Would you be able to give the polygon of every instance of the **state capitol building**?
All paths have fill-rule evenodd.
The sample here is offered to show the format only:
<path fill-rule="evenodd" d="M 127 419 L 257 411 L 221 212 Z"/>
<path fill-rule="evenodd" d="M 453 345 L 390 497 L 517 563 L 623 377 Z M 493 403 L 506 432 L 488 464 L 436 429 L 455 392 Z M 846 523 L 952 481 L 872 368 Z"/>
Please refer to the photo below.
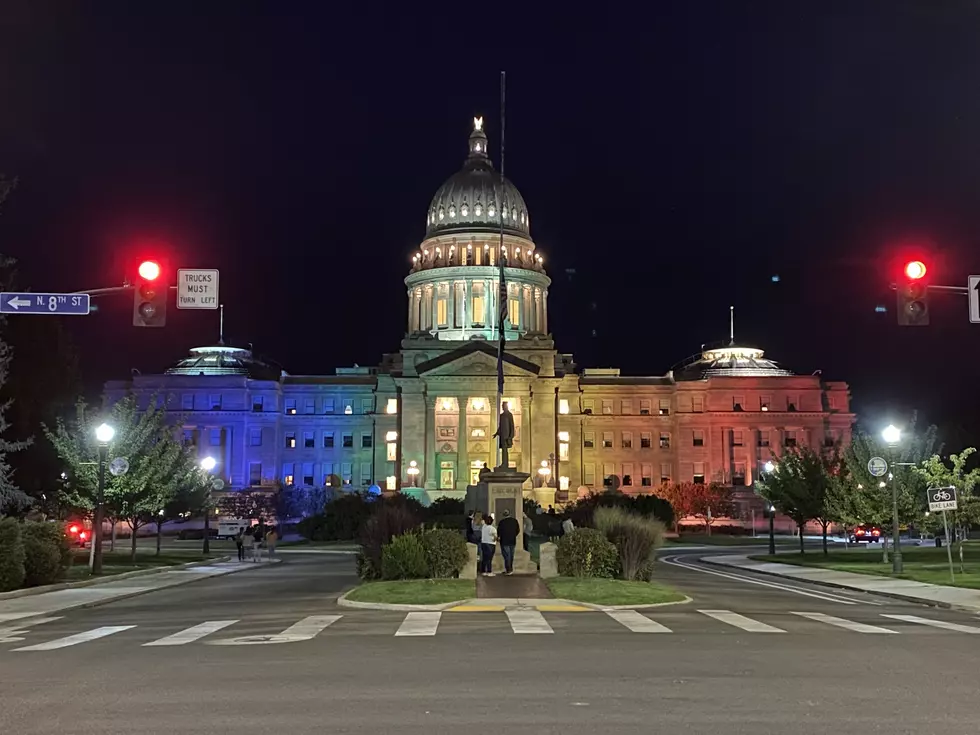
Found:
<path fill-rule="evenodd" d="M 517 187 L 494 171 L 481 119 L 475 119 L 465 164 L 436 191 L 426 214 L 426 231 L 406 278 L 407 329 L 399 351 L 385 355 L 378 367 L 337 369 L 333 375 L 292 375 L 263 363 L 248 351 L 222 345 L 198 348 L 162 375 L 142 375 L 106 384 L 109 399 L 131 392 L 165 395 L 172 410 L 182 413 L 186 438 L 219 462 L 215 472 L 230 490 L 287 485 L 365 488 L 371 485 L 415 494 L 425 502 L 444 495 L 462 497 L 484 464 L 496 465 L 496 345 L 501 327 L 505 336 L 505 398 L 514 416 L 516 433 L 509 464 L 531 475 L 527 491 L 546 505 L 590 489 L 617 488 L 625 493 L 644 493 L 665 482 L 719 482 L 750 488 L 764 463 L 793 445 L 821 446 L 849 440 L 853 420 L 847 383 L 825 381 L 818 375 L 796 375 L 765 358 L 763 350 L 734 343 L 709 350 L 666 374 L 626 377 L 617 369 L 579 368 L 570 354 L 558 352 L 549 331 L 549 277 L 531 236 L 529 210 Z M 506 321 L 497 325 L 500 254 L 505 255 Z"/>

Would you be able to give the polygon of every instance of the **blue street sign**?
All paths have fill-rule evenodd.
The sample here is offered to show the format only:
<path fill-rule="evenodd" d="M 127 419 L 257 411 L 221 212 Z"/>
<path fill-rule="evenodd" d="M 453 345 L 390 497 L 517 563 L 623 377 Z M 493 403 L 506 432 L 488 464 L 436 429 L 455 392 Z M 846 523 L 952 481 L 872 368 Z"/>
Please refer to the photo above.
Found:
<path fill-rule="evenodd" d="M 15 314 L 87 315 L 90 311 L 90 294 L 80 294 L 36 293 L 27 292 L 22 293 L 2 292 L 0 296 L 0 313 Z"/>

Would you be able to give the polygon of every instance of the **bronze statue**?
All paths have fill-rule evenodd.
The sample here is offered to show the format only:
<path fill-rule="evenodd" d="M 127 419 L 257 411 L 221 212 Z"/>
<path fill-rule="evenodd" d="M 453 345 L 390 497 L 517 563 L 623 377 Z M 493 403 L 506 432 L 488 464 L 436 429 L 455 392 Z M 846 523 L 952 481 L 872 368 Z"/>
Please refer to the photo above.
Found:
<path fill-rule="evenodd" d="M 501 451 L 501 463 L 499 469 L 505 470 L 509 468 L 509 463 L 508 450 L 512 447 L 515 434 L 515 427 L 513 414 L 509 411 L 508 402 L 502 402 L 501 413 L 498 420 L 498 429 L 493 436 L 498 438 L 498 446 Z"/>

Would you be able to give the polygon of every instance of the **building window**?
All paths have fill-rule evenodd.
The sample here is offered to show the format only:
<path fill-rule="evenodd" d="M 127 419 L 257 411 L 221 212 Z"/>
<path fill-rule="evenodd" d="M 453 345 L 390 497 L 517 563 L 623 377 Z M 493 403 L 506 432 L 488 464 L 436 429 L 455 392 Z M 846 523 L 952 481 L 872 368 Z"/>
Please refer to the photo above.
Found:
<path fill-rule="evenodd" d="M 591 431 L 585 431 L 583 437 L 583 447 L 588 449 L 595 448 L 595 433 Z"/>
<path fill-rule="evenodd" d="M 195 430 L 191 429 L 183 429 L 183 444 L 186 446 L 197 446 L 197 439 Z"/>
<path fill-rule="evenodd" d="M 743 411 L 744 402 L 744 396 L 740 395 L 733 395 L 733 411 Z"/>
<path fill-rule="evenodd" d="M 397 442 L 386 442 L 386 457 L 387 461 L 397 461 Z"/>
<path fill-rule="evenodd" d="M 334 448 L 335 444 L 335 438 L 333 432 L 324 432 L 322 438 L 322 444 L 323 448 L 328 449 Z"/>
<path fill-rule="evenodd" d="M 436 325 L 439 327 L 448 327 L 448 308 L 447 299 L 441 298 L 436 300 Z"/>
<path fill-rule="evenodd" d="M 609 431 L 610 432 L 603 432 L 602 443 L 603 448 L 613 448 L 613 432 Z"/>
<path fill-rule="evenodd" d="M 262 479 L 262 467 L 261 463 L 255 462 L 251 462 L 249 465 L 249 486 L 256 486 L 261 485 Z"/>
<path fill-rule="evenodd" d="M 386 490 L 392 491 L 397 489 L 397 477 L 393 475 L 386 477 Z"/>
<path fill-rule="evenodd" d="M 361 414 L 369 414 L 373 413 L 374 408 L 374 404 L 373 399 L 369 398 L 361 400 Z"/>
<path fill-rule="evenodd" d="M 285 404 L 284 413 L 288 415 L 294 415 L 297 413 L 296 400 L 293 398 L 285 398 Z"/>
<path fill-rule="evenodd" d="M 662 463 L 661 466 L 661 479 L 660 477 L 661 484 L 670 484 L 672 476 L 671 467 L 670 463 Z"/>
<path fill-rule="evenodd" d="M 570 478 L 567 476 L 560 476 L 559 481 L 559 490 L 568 490 L 570 486 Z"/>
<path fill-rule="evenodd" d="M 613 487 L 616 476 L 616 469 L 614 464 L 603 464 L 603 487 Z"/>
<path fill-rule="evenodd" d="M 770 432 L 767 430 L 761 430 L 758 434 L 758 447 L 770 447 Z"/>
<path fill-rule="evenodd" d="M 263 412 L 264 408 L 264 396 L 252 396 L 252 412 Z"/>
<path fill-rule="evenodd" d="M 296 448 L 296 438 L 295 433 L 291 432 L 287 432 L 285 435 L 285 448 Z"/>
<path fill-rule="evenodd" d="M 659 415 L 666 416 L 670 414 L 670 403 L 669 399 L 659 399 Z"/>
<path fill-rule="evenodd" d="M 342 448 L 353 448 L 353 433 L 344 433 L 342 437 Z"/>
<path fill-rule="evenodd" d="M 694 395 L 696 396 L 692 396 L 692 412 L 697 413 L 701 413 L 704 409 L 703 400 L 703 396 L 699 395 Z"/>
<path fill-rule="evenodd" d="M 836 410 L 837 406 L 836 396 L 827 394 L 827 405 L 829 410 Z"/>
<path fill-rule="evenodd" d="M 772 400 L 771 396 L 767 395 L 761 395 L 760 398 L 760 411 L 764 412 L 768 412 L 771 408 L 772 404 Z"/>
<path fill-rule="evenodd" d="M 789 430 L 785 432 L 785 447 L 797 447 L 797 435 L 795 430 Z"/>
<path fill-rule="evenodd" d="M 343 413 L 346 415 L 353 415 L 353 399 L 343 399 Z"/>
<path fill-rule="evenodd" d="M 323 485 L 328 487 L 332 485 L 334 481 L 333 476 L 334 468 L 332 462 L 326 462 L 322 464 L 323 480 Z"/>
<path fill-rule="evenodd" d="M 373 445 L 373 437 L 371 433 L 362 433 L 361 438 L 361 448 L 371 448 Z"/>
<path fill-rule="evenodd" d="M 323 414 L 331 414 L 335 412 L 335 398 L 324 398 L 323 401 Z"/>
<path fill-rule="evenodd" d="M 390 415 L 397 414 L 398 407 L 398 403 L 397 398 L 388 398 L 386 401 L 386 413 Z"/>
<path fill-rule="evenodd" d="M 315 398 L 307 398 L 304 403 L 305 407 L 304 414 L 315 414 Z"/>
<path fill-rule="evenodd" d="M 315 448 L 315 435 L 313 431 L 304 431 L 304 448 L 308 448 L 310 449 Z"/>
<path fill-rule="evenodd" d="M 479 438 L 486 438 L 486 429 L 482 427 L 474 427 L 470 432 L 470 437 L 478 439 Z"/>
<path fill-rule="evenodd" d="M 516 328 L 520 326 L 520 301 L 514 297 L 509 300 L 509 308 L 508 319 L 512 327 Z"/>
<path fill-rule="evenodd" d="M 669 432 L 660 432 L 659 441 L 659 447 L 662 449 L 670 449 L 670 436 Z"/>
<path fill-rule="evenodd" d="M 641 449 L 647 449 L 651 448 L 652 444 L 652 440 L 650 432 L 642 432 L 641 435 L 641 443 L 640 445 Z"/>
<path fill-rule="evenodd" d="M 251 427 L 249 434 L 249 442 L 250 446 L 262 446 L 262 429 L 259 427 Z"/>
<path fill-rule="evenodd" d="M 633 464 L 629 463 L 625 463 L 622 467 L 622 474 L 623 486 L 628 487 L 633 487 Z"/>
<path fill-rule="evenodd" d="M 733 486 L 744 486 L 746 483 L 746 467 L 745 463 L 737 462 L 735 465 L 732 477 L 732 482 Z"/>
<path fill-rule="evenodd" d="M 313 486 L 315 481 L 313 467 L 313 463 L 303 463 L 302 470 L 303 468 L 302 483 L 303 485 L 309 487 Z"/>
<path fill-rule="evenodd" d="M 732 430 L 732 446 L 743 446 L 743 430 Z"/>
<path fill-rule="evenodd" d="M 621 445 L 623 449 L 632 449 L 633 444 L 632 433 L 630 432 L 622 432 Z"/>
<path fill-rule="evenodd" d="M 182 394 L 181 398 L 182 400 L 182 410 L 189 411 L 194 411 L 194 394 Z"/>
<path fill-rule="evenodd" d="M 211 446 L 221 446 L 222 442 L 222 434 L 221 429 L 211 429 L 209 433 L 209 442 Z"/>
<path fill-rule="evenodd" d="M 799 402 L 799 396 L 787 396 L 787 412 L 794 412 L 798 410 Z"/>
<path fill-rule="evenodd" d="M 704 484 L 705 480 L 704 462 L 698 462 L 693 464 L 693 474 L 692 481 L 696 484 Z"/>
<path fill-rule="evenodd" d="M 828 431 L 824 437 L 824 447 L 834 447 L 837 443 L 834 431 Z"/>
<path fill-rule="evenodd" d="M 222 402 L 222 398 L 220 394 L 213 394 L 209 396 L 209 403 L 211 411 L 221 410 Z"/>
<path fill-rule="evenodd" d="M 651 399 L 640 399 L 640 415 L 651 415 Z"/>
<path fill-rule="evenodd" d="M 583 399 L 582 403 L 582 407 L 583 413 L 588 414 L 594 414 L 594 399 Z"/>
<path fill-rule="evenodd" d="M 703 430 L 693 430 L 693 446 L 698 447 L 704 446 L 704 435 Z"/>
<path fill-rule="evenodd" d="M 344 485 L 350 485 L 352 482 L 352 463 L 342 463 L 341 470 L 341 480 Z"/>
<path fill-rule="evenodd" d="M 613 412 L 613 401 L 604 399 L 601 401 L 602 414 L 607 415 L 611 415 Z"/>
<path fill-rule="evenodd" d="M 594 463 L 586 463 L 584 466 L 584 484 L 589 487 L 595 486 L 595 467 Z"/>
<path fill-rule="evenodd" d="M 372 481 L 372 467 L 371 463 L 361 463 L 360 480 L 360 485 L 370 485 Z"/>
<path fill-rule="evenodd" d="M 293 463 L 285 463 L 283 466 L 282 480 L 284 485 L 289 486 L 294 485 L 294 467 Z"/>
<path fill-rule="evenodd" d="M 566 415 L 570 413 L 569 405 L 569 401 L 566 399 L 559 399 L 559 414 Z"/>
<path fill-rule="evenodd" d="M 641 487 L 652 487 L 652 464 L 641 464 Z"/>
<path fill-rule="evenodd" d="M 472 322 L 474 326 L 483 326 L 485 322 L 485 304 L 484 287 L 482 283 L 472 283 Z"/>
<path fill-rule="evenodd" d="M 559 442 L 559 459 L 562 461 L 567 461 L 569 458 L 569 443 L 565 442 Z"/>
<path fill-rule="evenodd" d="M 633 407 L 632 400 L 621 400 L 621 415 L 631 415 L 633 412 Z"/>

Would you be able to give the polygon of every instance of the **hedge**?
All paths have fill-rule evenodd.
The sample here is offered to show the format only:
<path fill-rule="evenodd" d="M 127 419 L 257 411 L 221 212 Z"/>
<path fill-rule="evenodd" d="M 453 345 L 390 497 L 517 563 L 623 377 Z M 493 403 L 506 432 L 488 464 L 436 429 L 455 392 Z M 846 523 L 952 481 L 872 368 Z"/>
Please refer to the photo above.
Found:
<path fill-rule="evenodd" d="M 0 592 L 11 591 L 20 588 L 23 584 L 26 576 L 25 565 L 25 551 L 22 536 L 22 526 L 15 518 L 0 518 Z"/>
<path fill-rule="evenodd" d="M 609 578 L 614 577 L 619 566 L 618 550 L 599 530 L 588 528 L 580 528 L 563 536 L 557 544 L 556 559 L 560 576 L 583 577 L 600 577 Z"/>
<path fill-rule="evenodd" d="M 52 584 L 60 580 L 72 560 L 71 547 L 60 525 L 48 522 L 28 522 L 23 523 L 22 532 L 22 542 L 25 556 L 24 561 L 25 577 L 23 585 L 28 587 Z"/>

